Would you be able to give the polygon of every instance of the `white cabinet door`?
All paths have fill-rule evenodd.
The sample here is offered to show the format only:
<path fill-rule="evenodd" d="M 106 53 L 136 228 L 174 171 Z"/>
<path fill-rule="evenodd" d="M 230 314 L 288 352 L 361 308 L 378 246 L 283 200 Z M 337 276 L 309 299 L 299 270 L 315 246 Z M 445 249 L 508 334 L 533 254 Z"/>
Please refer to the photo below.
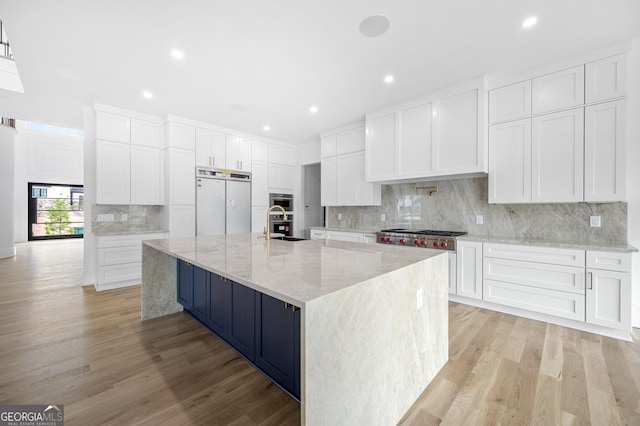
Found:
<path fill-rule="evenodd" d="M 588 269 L 586 297 L 586 321 L 589 323 L 617 329 L 630 330 L 631 326 L 631 279 L 629 273 L 594 269 Z"/>
<path fill-rule="evenodd" d="M 586 89 L 585 98 L 586 103 L 596 102 L 626 96 L 627 92 L 627 63 L 626 54 L 619 55 L 586 64 L 585 77 L 585 85 Z"/>
<path fill-rule="evenodd" d="M 355 200 L 355 193 L 354 158 L 353 153 L 336 157 L 336 204 L 340 206 L 353 205 Z"/>
<path fill-rule="evenodd" d="M 457 294 L 461 296 L 482 300 L 483 296 L 482 256 L 482 243 L 478 242 L 462 241 L 457 241 L 457 286 Z"/>
<path fill-rule="evenodd" d="M 332 157 L 337 155 L 337 134 L 329 135 L 321 137 L 321 158 Z"/>
<path fill-rule="evenodd" d="M 489 203 L 531 203 L 531 119 L 522 120 L 489 126 L 489 174 L 488 178 L 489 188 Z"/>
<path fill-rule="evenodd" d="M 270 144 L 260 141 L 256 140 L 252 140 L 252 163 L 257 162 L 269 163 Z"/>
<path fill-rule="evenodd" d="M 296 166 L 296 151 L 295 149 L 274 144 L 269 144 L 269 163 L 279 164 L 291 166 Z"/>
<path fill-rule="evenodd" d="M 160 149 L 150 147 L 131 145 L 131 204 L 136 205 L 159 205 L 163 204 L 163 184 L 162 186 L 163 172 L 162 153 Z"/>
<path fill-rule="evenodd" d="M 160 123 L 153 122 L 131 118 L 131 144 L 134 145 L 145 146 L 159 149 L 162 145 L 162 129 Z"/>
<path fill-rule="evenodd" d="M 583 108 L 566 111 L 532 118 L 532 199 L 533 203 L 558 202 L 581 202 L 584 197 L 584 178 L 583 174 L 584 160 L 584 115 Z"/>
<path fill-rule="evenodd" d="M 129 117 L 119 115 L 96 110 L 96 139 L 114 142 L 126 143 L 130 143 L 130 121 Z"/>
<path fill-rule="evenodd" d="M 584 201 L 591 202 L 602 202 L 625 201 L 626 193 L 626 101 L 617 101 L 589 106 L 585 108 L 585 129 L 584 142 L 585 146 L 584 195 Z"/>
<path fill-rule="evenodd" d="M 353 168 L 352 172 L 354 192 L 354 196 L 352 202 L 353 205 L 364 206 L 381 206 L 381 185 L 376 183 L 370 183 L 365 180 L 366 155 L 364 151 L 361 151 L 353 154 Z"/>
<path fill-rule="evenodd" d="M 584 66 L 581 65 L 576 67 L 547 75 L 536 78 L 532 80 L 532 114 L 538 114 L 578 106 L 584 104 Z"/>
<path fill-rule="evenodd" d="M 366 181 L 379 181 L 388 179 L 392 179 L 396 177 L 396 113 L 391 113 L 380 116 L 367 117 L 366 135 Z"/>
<path fill-rule="evenodd" d="M 207 166 L 221 168 L 225 168 L 225 134 L 206 129 L 198 128 L 196 130 L 196 139 L 195 143 L 196 149 L 196 165 L 203 166 Z"/>
<path fill-rule="evenodd" d="M 439 99 L 436 104 L 436 131 L 433 141 L 434 169 L 442 174 L 467 173 L 483 171 L 485 155 L 481 150 L 479 139 L 478 90 L 476 89 Z"/>
<path fill-rule="evenodd" d="M 195 205 L 171 205 L 169 208 L 169 230 L 171 238 L 190 237 L 194 237 L 196 232 L 195 220 L 196 218 L 196 209 Z"/>
<path fill-rule="evenodd" d="M 340 231 L 326 231 L 326 240 L 331 240 L 353 242 L 364 243 L 364 237 L 363 233 L 358 232 Z"/>
<path fill-rule="evenodd" d="M 341 155 L 363 150 L 365 149 L 364 145 L 364 128 L 360 128 L 356 129 L 353 129 L 339 133 L 335 136 L 337 137 L 336 144 L 336 155 Z"/>
<path fill-rule="evenodd" d="M 168 180 L 165 186 L 167 191 L 166 200 L 167 204 L 195 205 L 195 152 L 191 150 L 187 150 L 176 148 L 170 148 L 165 150 L 166 176 Z"/>
<path fill-rule="evenodd" d="M 226 168 L 244 171 L 251 171 L 251 140 L 243 137 L 232 135 L 226 135 Z"/>
<path fill-rule="evenodd" d="M 282 190 L 293 191 L 295 187 L 294 170 L 293 166 L 269 163 L 269 186 L 270 190 Z"/>
<path fill-rule="evenodd" d="M 96 143 L 96 181 L 97 185 L 96 192 L 96 200 L 97 204 L 130 204 L 130 145 L 121 143 L 98 140 Z"/>
<path fill-rule="evenodd" d="M 252 206 L 251 226 L 252 232 L 258 232 L 262 233 L 266 228 L 266 215 L 268 210 L 268 206 Z"/>
<path fill-rule="evenodd" d="M 403 177 L 422 176 L 429 174 L 432 170 L 432 144 L 433 104 L 429 102 L 423 104 L 404 109 L 399 112 L 399 129 L 400 137 L 398 143 L 399 175 Z"/>
<path fill-rule="evenodd" d="M 253 162 L 252 167 L 252 184 L 251 188 L 252 194 L 252 206 L 262 206 L 267 207 L 269 204 L 269 167 L 267 163 L 259 162 Z"/>
<path fill-rule="evenodd" d="M 196 128 L 193 126 L 175 122 L 168 122 L 167 124 L 168 138 L 166 147 L 170 147 L 191 150 L 195 150 Z"/>
<path fill-rule="evenodd" d="M 525 118 L 531 116 L 531 80 L 495 89 L 489 92 L 489 123 L 491 124 L 503 121 Z"/>
<path fill-rule="evenodd" d="M 337 202 L 337 161 L 336 157 L 322 159 L 321 164 L 321 206 L 335 206 Z"/>
<path fill-rule="evenodd" d="M 584 266 L 579 267 L 523 261 L 499 258 L 493 258 L 485 256 L 483 262 L 483 278 L 496 281 L 508 282 L 527 286 L 580 294 L 584 294 L 585 284 Z"/>
<path fill-rule="evenodd" d="M 326 237 L 326 232 L 325 230 L 311 229 L 310 232 L 310 239 L 313 240 L 324 240 Z"/>

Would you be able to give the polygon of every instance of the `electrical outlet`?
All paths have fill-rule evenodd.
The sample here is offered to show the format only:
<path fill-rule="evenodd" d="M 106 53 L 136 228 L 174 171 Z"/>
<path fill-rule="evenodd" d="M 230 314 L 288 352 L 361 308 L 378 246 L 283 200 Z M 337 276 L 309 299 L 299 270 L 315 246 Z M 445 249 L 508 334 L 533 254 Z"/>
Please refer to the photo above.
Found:
<path fill-rule="evenodd" d="M 338 213 L 338 220 L 342 220 L 343 216 L 342 218 L 342 213 Z"/>
<path fill-rule="evenodd" d="M 483 220 L 483 215 L 476 215 L 476 224 L 482 225 L 484 223 Z"/>
<path fill-rule="evenodd" d="M 386 215 L 385 214 L 381 214 L 381 220 L 383 223 L 386 219 Z"/>
<path fill-rule="evenodd" d="M 593 227 L 601 227 L 601 216 L 590 216 L 590 226 Z"/>
<path fill-rule="evenodd" d="M 128 219 L 128 214 L 126 213 L 122 213 L 121 216 L 121 221 L 127 221 Z"/>
<path fill-rule="evenodd" d="M 417 308 L 419 311 L 423 305 L 423 289 L 421 288 L 420 287 L 417 291 Z"/>

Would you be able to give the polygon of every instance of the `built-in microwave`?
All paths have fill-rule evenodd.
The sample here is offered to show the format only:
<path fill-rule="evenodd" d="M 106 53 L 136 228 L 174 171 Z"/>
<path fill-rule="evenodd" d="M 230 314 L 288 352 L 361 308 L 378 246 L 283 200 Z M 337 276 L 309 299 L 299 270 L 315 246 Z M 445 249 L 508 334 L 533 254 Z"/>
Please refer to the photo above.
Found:
<path fill-rule="evenodd" d="M 269 197 L 270 199 L 269 206 L 280 205 L 285 211 L 290 212 L 294 210 L 293 198 L 293 194 L 270 193 Z"/>

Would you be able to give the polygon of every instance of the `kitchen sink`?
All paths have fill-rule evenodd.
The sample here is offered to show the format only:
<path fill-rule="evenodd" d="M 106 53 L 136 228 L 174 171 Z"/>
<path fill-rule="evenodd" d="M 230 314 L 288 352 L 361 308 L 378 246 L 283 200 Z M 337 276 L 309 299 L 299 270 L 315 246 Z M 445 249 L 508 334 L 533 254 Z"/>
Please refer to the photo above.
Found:
<path fill-rule="evenodd" d="M 298 238 L 289 236 L 284 236 L 280 237 L 275 237 L 271 239 L 276 239 L 286 241 L 293 241 L 291 242 L 299 241 L 303 241 L 306 239 L 302 238 Z"/>

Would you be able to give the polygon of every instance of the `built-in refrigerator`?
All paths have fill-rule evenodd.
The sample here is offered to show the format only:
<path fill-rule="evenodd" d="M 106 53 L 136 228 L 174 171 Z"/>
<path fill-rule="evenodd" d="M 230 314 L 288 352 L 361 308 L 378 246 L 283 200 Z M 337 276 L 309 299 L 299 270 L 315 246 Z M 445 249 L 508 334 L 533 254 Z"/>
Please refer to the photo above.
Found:
<path fill-rule="evenodd" d="M 228 234 L 247 233 L 251 232 L 251 174 L 244 172 L 234 172 L 212 168 L 197 167 L 196 172 L 196 236 L 224 235 Z"/>

